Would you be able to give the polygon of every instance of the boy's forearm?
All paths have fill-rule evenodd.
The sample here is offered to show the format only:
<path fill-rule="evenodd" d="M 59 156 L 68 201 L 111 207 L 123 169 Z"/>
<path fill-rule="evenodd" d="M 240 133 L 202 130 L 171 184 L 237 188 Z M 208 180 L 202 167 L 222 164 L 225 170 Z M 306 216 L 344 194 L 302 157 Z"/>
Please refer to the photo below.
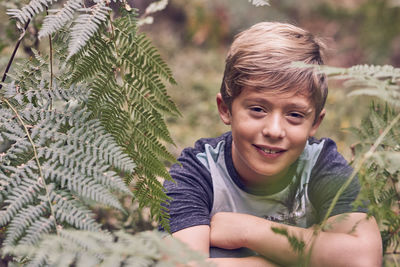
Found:
<path fill-rule="evenodd" d="M 293 251 L 288 240 L 285 236 L 275 233 L 271 229 L 271 227 L 282 228 L 282 224 L 275 223 L 261 218 L 244 214 L 230 213 L 219 213 L 214 216 L 211 222 L 211 229 L 210 240 L 212 246 L 228 249 L 235 249 L 241 247 L 246 247 L 269 259 L 286 266 L 299 262 L 299 254 Z M 297 233 L 305 236 L 297 236 L 297 239 L 301 240 L 310 239 L 314 233 L 310 230 L 305 232 Z"/>
<path fill-rule="evenodd" d="M 313 238 L 313 230 L 295 227 L 291 227 L 255 217 L 256 220 L 253 223 L 252 231 L 248 231 L 244 239 L 244 245 L 262 255 L 286 266 L 290 266 L 295 264 L 302 260 L 302 255 L 307 254 Z M 274 228 L 280 231 L 284 231 L 288 235 L 277 233 L 273 231 Z M 298 243 L 298 248 L 297 250 L 293 247 L 294 243 Z M 292 241 L 292 246 L 289 240 L 290 237 Z M 267 243 L 266 240 L 270 240 Z"/>
<path fill-rule="evenodd" d="M 352 235 L 341 233 L 334 233 L 320 232 L 314 236 L 314 230 L 280 225 L 272 223 L 271 227 L 276 227 L 279 229 L 285 229 L 292 240 L 296 240 L 291 244 L 288 237 L 280 234 L 275 233 L 271 230 L 263 229 L 264 233 L 258 232 L 248 238 L 247 247 L 277 262 L 286 266 L 291 266 L 303 261 L 308 261 L 310 266 L 322 266 L 326 267 L 330 266 L 334 267 L 343 266 L 358 266 L 362 267 L 373 266 L 380 266 L 379 260 L 368 257 L 372 255 L 363 252 L 363 250 L 360 246 L 361 241 Z M 303 251 L 296 250 L 293 243 L 298 243 L 303 242 L 304 246 Z M 270 242 L 265 242 L 264 237 L 270 237 Z"/>
<path fill-rule="evenodd" d="M 295 265 L 302 260 L 302 254 L 294 250 L 289 241 L 287 236 L 273 232 L 272 227 L 286 230 L 289 236 L 295 237 L 296 241 L 301 241 L 305 244 L 303 255 L 307 255 L 312 247 L 312 251 L 310 261 L 310 266 L 379 266 L 381 258 L 380 238 L 373 224 L 369 223 L 361 223 L 357 225 L 361 230 L 356 232 L 361 236 L 351 235 L 347 233 L 320 232 L 315 238 L 312 229 L 307 229 L 279 224 L 260 218 L 249 215 L 241 214 L 232 214 L 226 213 L 219 217 L 213 218 L 211 226 L 211 245 L 231 249 L 237 247 L 247 247 L 269 259 L 285 266 Z"/>

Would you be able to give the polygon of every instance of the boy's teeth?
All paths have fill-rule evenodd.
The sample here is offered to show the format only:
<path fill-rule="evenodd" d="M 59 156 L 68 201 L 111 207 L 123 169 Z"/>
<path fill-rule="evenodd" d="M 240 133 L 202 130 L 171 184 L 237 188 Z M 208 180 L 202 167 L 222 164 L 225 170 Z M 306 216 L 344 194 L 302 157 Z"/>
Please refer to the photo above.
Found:
<path fill-rule="evenodd" d="M 265 153 L 272 154 L 278 153 L 278 151 L 274 151 L 269 149 L 262 148 L 262 149 Z"/>

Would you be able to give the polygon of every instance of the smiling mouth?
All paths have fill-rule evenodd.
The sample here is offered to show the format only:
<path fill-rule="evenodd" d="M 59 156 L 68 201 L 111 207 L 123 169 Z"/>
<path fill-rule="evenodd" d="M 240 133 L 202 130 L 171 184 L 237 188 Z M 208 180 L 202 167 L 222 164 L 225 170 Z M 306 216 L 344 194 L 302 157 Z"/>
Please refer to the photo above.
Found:
<path fill-rule="evenodd" d="M 268 149 L 261 148 L 262 151 L 268 154 L 276 154 L 282 151 L 275 151 Z"/>
<path fill-rule="evenodd" d="M 278 149 L 273 149 L 262 147 L 255 145 L 254 146 L 259 149 L 265 153 L 270 154 L 278 154 L 283 152 L 286 150 Z"/>

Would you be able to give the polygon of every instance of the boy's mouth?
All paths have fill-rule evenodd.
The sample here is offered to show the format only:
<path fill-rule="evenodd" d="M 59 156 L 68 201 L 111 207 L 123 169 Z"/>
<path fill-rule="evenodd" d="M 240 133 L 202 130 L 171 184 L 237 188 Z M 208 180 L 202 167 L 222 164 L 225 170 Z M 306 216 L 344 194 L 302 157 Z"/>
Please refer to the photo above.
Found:
<path fill-rule="evenodd" d="M 279 148 L 273 148 L 258 146 L 259 145 L 254 145 L 255 147 L 259 149 L 265 153 L 270 154 L 276 154 L 284 152 L 286 150 Z"/>
<path fill-rule="evenodd" d="M 264 149 L 262 148 L 260 149 L 266 153 L 271 154 L 275 154 L 281 152 L 279 151 L 275 151 L 268 149 Z"/>

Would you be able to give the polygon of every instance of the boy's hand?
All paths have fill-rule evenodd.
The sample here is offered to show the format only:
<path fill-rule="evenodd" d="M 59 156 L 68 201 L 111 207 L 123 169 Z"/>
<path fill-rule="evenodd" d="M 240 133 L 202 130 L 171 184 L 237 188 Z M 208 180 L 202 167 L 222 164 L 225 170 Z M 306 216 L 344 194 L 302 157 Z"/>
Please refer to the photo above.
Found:
<path fill-rule="evenodd" d="M 254 217 L 250 215 L 230 212 L 219 212 L 214 215 L 211 220 L 210 227 L 210 246 L 217 247 L 227 249 L 235 249 L 243 247 L 246 247 L 247 233 L 248 229 L 252 229 L 251 225 Z"/>

